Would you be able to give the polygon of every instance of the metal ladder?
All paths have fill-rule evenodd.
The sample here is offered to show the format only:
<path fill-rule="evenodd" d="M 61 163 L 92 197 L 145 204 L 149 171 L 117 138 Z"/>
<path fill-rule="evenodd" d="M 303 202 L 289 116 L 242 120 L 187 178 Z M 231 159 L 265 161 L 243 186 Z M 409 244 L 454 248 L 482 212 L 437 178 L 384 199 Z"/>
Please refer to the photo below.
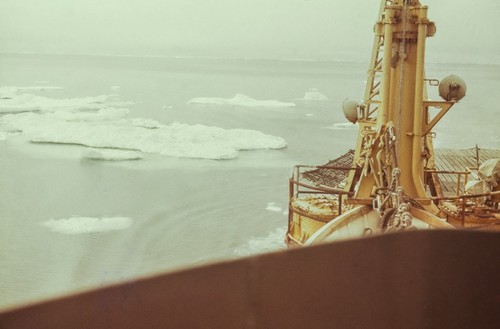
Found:
<path fill-rule="evenodd" d="M 365 114 L 365 119 L 369 118 L 378 108 L 380 101 L 379 95 L 380 95 L 381 82 L 383 57 L 383 51 L 384 39 L 383 34 L 377 34 L 376 32 L 374 39 L 371 59 L 366 86 L 364 98 Z M 379 20 L 383 20 L 383 14 L 386 6 L 389 6 L 393 4 L 394 0 L 381 0 L 381 3 L 379 11 Z"/>

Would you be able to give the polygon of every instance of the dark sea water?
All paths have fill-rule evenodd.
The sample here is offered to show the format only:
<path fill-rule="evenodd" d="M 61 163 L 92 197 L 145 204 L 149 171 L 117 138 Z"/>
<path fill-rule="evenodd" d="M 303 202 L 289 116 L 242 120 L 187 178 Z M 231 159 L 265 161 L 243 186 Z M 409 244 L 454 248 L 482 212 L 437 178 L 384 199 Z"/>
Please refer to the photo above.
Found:
<path fill-rule="evenodd" d="M 355 146 L 356 132 L 354 128 L 333 125 L 345 122 L 340 106 L 345 98 L 359 99 L 363 97 L 367 63 L 220 59 L 123 57 L 43 55 L 0 55 L 0 86 L 60 86 L 64 89 L 31 92 L 45 97 L 64 98 L 116 94 L 117 99 L 134 102 L 130 116 L 155 119 L 166 124 L 173 122 L 231 128 L 253 129 L 286 139 L 288 148 L 279 150 L 242 151 L 236 160 L 182 159 L 149 154 L 139 161 L 113 162 L 81 160 L 82 146 L 31 144 L 18 137 L 0 142 L 0 306 L 10 305 L 99 286 L 136 277 L 282 248 L 288 198 L 288 178 L 294 164 L 322 164 Z M 477 145 L 484 148 L 500 148 L 500 112 L 496 97 L 500 88 L 500 65 L 429 64 L 426 70 L 430 78 L 441 78 L 452 73 L 462 76 L 468 83 L 468 96 L 453 108 L 438 125 L 435 145 L 439 147 L 468 148 Z M 134 220 L 129 228 L 98 233 L 69 235 L 55 232 L 40 224 L 50 219 L 75 217 L 126 217 Z M 198 105 L 186 103 L 196 97 L 214 97 L 231 98 L 239 92 L 255 99 L 297 103 L 294 108 L 250 108 L 238 106 Z M 301 99 L 313 87 L 328 97 L 329 101 L 305 101 Z"/>

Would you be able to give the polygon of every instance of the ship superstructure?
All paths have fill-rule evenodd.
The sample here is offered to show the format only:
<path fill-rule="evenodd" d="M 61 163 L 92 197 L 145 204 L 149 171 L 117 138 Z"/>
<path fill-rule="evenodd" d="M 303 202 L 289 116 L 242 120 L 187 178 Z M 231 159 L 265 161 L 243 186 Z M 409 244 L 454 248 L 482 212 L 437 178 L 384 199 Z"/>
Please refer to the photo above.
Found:
<path fill-rule="evenodd" d="M 374 28 L 375 35 L 365 94 L 362 102 L 344 101 L 343 108 L 346 118 L 360 127 L 355 149 L 326 165 L 313 168 L 297 166 L 290 184 L 289 226 L 286 240 L 289 245 L 300 245 L 323 239 L 327 236 L 334 240 L 376 233 L 411 229 L 450 228 L 457 226 L 454 217 L 462 216 L 461 225 L 465 226 L 467 205 L 477 204 L 480 198 L 484 198 L 481 209 L 483 214 L 488 213 L 479 224 L 494 224 L 498 222 L 498 186 L 500 161 L 492 159 L 482 183 L 483 189 L 475 193 L 465 195 L 467 180 L 474 174 L 470 167 L 445 171 L 436 169 L 435 151 L 432 142 L 434 135 L 432 129 L 444 116 L 466 93 L 466 84 L 460 77 L 452 75 L 439 80 L 425 78 L 425 39 L 435 36 L 436 28 L 434 23 L 427 18 L 428 8 L 416 0 L 382 0 L 379 16 Z M 456 195 L 444 195 L 440 179 L 445 174 L 454 175 L 459 179 L 463 176 Z M 443 100 L 438 101 L 428 100 L 427 86 L 436 87 Z M 462 211 L 451 205 L 461 203 Z M 329 227 L 323 228 L 327 222 Z"/>

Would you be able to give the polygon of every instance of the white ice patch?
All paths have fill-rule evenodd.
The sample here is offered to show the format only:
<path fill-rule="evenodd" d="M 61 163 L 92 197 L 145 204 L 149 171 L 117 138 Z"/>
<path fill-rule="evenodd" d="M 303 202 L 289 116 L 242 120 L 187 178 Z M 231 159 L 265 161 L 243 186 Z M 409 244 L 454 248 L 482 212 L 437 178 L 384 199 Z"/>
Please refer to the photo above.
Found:
<path fill-rule="evenodd" d="M 114 95 L 66 99 L 54 99 L 27 94 L 19 94 L 20 87 L 2 87 L 0 91 L 0 112 L 25 112 L 0 116 L 0 132 L 7 133 L 2 135 L 4 139 L 12 135 L 22 135 L 32 142 L 75 144 L 98 148 L 124 149 L 176 157 L 215 159 L 230 159 L 238 157 L 239 150 L 270 149 L 280 149 L 287 146 L 283 138 L 267 135 L 259 131 L 238 129 L 225 129 L 200 125 L 189 125 L 177 123 L 166 125 L 151 119 L 137 118 L 126 118 L 130 110 L 123 108 L 116 108 L 110 105 L 125 104 L 129 103 L 111 101 Z M 94 151 L 90 156 L 98 156 L 107 159 L 109 154 L 96 155 Z M 42 113 L 29 112 L 34 110 L 41 111 Z M 250 103 L 248 96 L 245 102 Z"/>
<path fill-rule="evenodd" d="M 51 112 L 46 114 L 47 116 L 52 117 L 66 121 L 109 121 L 118 120 L 123 118 L 129 114 L 130 110 L 123 108 L 103 108 L 96 111 L 83 111 L 79 112 L 61 111 Z"/>
<path fill-rule="evenodd" d="M 293 107 L 296 105 L 294 103 L 282 102 L 275 100 L 257 100 L 243 94 L 237 94 L 232 98 L 221 98 L 211 97 L 213 98 L 205 97 L 201 97 L 192 99 L 187 103 L 196 104 L 201 104 L 224 105 L 233 105 L 247 107 Z"/>
<path fill-rule="evenodd" d="M 50 219 L 40 224 L 47 227 L 52 231 L 59 233 L 72 235 L 94 233 L 99 233 L 117 230 L 122 230 L 131 226 L 133 222 L 132 218 L 122 217 L 104 217 L 100 218 L 86 217 L 74 217 L 66 219 Z"/>
<path fill-rule="evenodd" d="M 91 97 L 56 99 L 31 94 L 19 93 L 25 90 L 39 90 L 43 87 L 0 87 L 0 112 L 14 112 L 37 111 L 57 111 L 64 110 L 68 111 L 89 110 L 97 110 L 106 107 L 129 105 L 132 102 L 125 102 L 117 101 L 110 95 L 103 95 Z"/>
<path fill-rule="evenodd" d="M 3 132 L 0 132 L 0 141 L 3 141 L 7 139 L 7 134 Z"/>
<path fill-rule="evenodd" d="M 239 150 L 271 149 L 286 148 L 286 143 L 282 138 L 264 134 L 260 131 L 237 129 L 225 129 L 200 125 L 191 125 L 176 123 L 165 125 L 150 119 L 127 119 L 113 120 L 121 117 L 126 113 L 118 109 L 103 109 L 98 111 L 81 113 L 62 112 L 42 114 L 33 113 L 9 114 L 0 118 L 0 130 L 20 133 L 33 142 L 76 144 L 97 148 L 108 148 L 132 150 L 169 156 L 178 157 L 213 159 L 230 159 L 238 157 Z"/>
<path fill-rule="evenodd" d="M 8 86 L 0 87 L 0 99 L 11 99 L 17 97 L 20 92 L 33 91 L 46 91 L 61 90 L 64 88 L 57 86 L 47 86 L 43 85 L 45 86 L 27 86 L 23 87 L 15 86 Z"/>
<path fill-rule="evenodd" d="M 308 92 L 306 92 L 303 99 L 305 100 L 314 101 L 325 101 L 329 100 L 327 96 L 326 96 L 320 92 L 315 88 L 311 88 Z"/>
<path fill-rule="evenodd" d="M 286 233 L 287 227 L 283 227 L 276 229 L 268 235 L 264 237 L 256 237 L 252 238 L 244 245 L 234 250 L 234 253 L 239 256 L 246 256 L 281 250 L 287 248 L 284 242 L 284 238 Z"/>
<path fill-rule="evenodd" d="M 269 202 L 266 208 L 266 210 L 267 210 L 275 212 L 279 212 L 279 213 L 283 212 L 282 208 L 277 205 L 277 204 L 273 202 Z"/>
<path fill-rule="evenodd" d="M 140 118 L 130 118 L 132 119 L 127 119 L 127 122 L 133 126 L 151 129 L 157 129 L 167 126 L 157 121 L 152 119 Z"/>
<path fill-rule="evenodd" d="M 120 161 L 131 160 L 137 160 L 142 159 L 142 155 L 137 152 L 121 150 L 101 149 L 96 149 L 90 148 L 82 151 L 82 158 L 92 160 Z"/>
<path fill-rule="evenodd" d="M 58 86 L 48 86 L 43 85 L 45 86 L 36 86 L 18 87 L 12 87 L 20 91 L 34 91 L 32 90 L 39 91 L 49 91 L 58 90 L 62 90 L 65 88 Z"/>
<path fill-rule="evenodd" d="M 345 129 L 356 129 L 360 126 L 357 124 L 355 124 L 348 122 L 344 123 L 340 123 L 332 124 L 334 125 L 326 128 L 336 130 Z"/>

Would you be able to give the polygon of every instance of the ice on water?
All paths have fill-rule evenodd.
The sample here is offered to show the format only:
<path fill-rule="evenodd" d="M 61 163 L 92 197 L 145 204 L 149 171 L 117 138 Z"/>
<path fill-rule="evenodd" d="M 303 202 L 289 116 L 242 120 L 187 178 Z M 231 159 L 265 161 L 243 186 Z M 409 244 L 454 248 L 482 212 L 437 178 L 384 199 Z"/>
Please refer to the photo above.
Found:
<path fill-rule="evenodd" d="M 294 107 L 296 104 L 288 102 L 283 102 L 276 100 L 257 100 L 243 94 L 237 94 L 231 98 L 205 97 L 200 97 L 192 99 L 187 103 L 194 104 L 201 104 L 224 105 L 228 105 L 248 107 Z"/>
<path fill-rule="evenodd" d="M 327 96 L 326 96 L 317 90 L 319 89 L 314 88 L 310 88 L 310 90 L 306 92 L 303 99 L 305 100 L 312 101 L 327 101 L 329 100 Z"/>
<path fill-rule="evenodd" d="M 9 112 L 21 111 L 24 113 L 14 113 L 6 114 L 0 118 L 0 139 L 7 137 L 6 133 L 22 135 L 33 142 L 71 144 L 75 144 L 98 148 L 111 148 L 137 151 L 175 157 L 213 159 L 230 159 L 237 158 L 240 150 L 271 149 L 281 149 L 287 146 L 285 140 L 279 137 L 268 135 L 256 130 L 234 129 L 225 129 L 197 124 L 189 125 L 175 122 L 168 124 L 145 118 L 128 118 L 129 109 L 113 107 L 124 103 L 109 99 L 107 95 L 92 97 L 65 99 L 54 99 L 33 95 L 19 93 L 19 88 L 12 87 L 0 89 L 4 97 L 0 97 L 0 111 Z"/>
<path fill-rule="evenodd" d="M 125 108 L 102 108 L 96 111 L 81 111 L 77 112 L 65 111 L 59 110 L 61 111 L 50 112 L 46 114 L 46 116 L 65 121 L 71 121 L 76 122 L 81 121 L 85 122 L 110 121 L 123 119 L 130 111 Z"/>
<path fill-rule="evenodd" d="M 243 245 L 239 247 L 234 250 L 235 255 L 240 256 L 247 256 L 259 254 L 281 250 L 286 249 L 283 237 L 284 237 L 287 229 L 287 226 L 277 228 L 266 236 L 258 237 L 254 237 L 250 239 Z"/>
<path fill-rule="evenodd" d="M 279 212 L 279 213 L 283 212 L 282 208 L 277 204 L 275 202 L 271 202 L 267 204 L 266 210 L 267 210 L 275 212 Z"/>
<path fill-rule="evenodd" d="M 132 225 L 133 221 L 131 218 L 125 217 L 103 217 L 99 218 L 89 217 L 70 217 L 72 218 L 56 219 L 50 219 L 41 223 L 41 225 L 45 226 L 54 232 L 64 234 L 75 235 L 79 234 L 100 233 L 109 232 L 109 231 L 126 229 Z"/>
<path fill-rule="evenodd" d="M 342 123 L 335 123 L 331 126 L 330 126 L 326 128 L 336 130 L 341 129 L 358 129 L 359 127 L 358 123 L 354 124 L 349 122 L 344 122 Z"/>
<path fill-rule="evenodd" d="M 131 102 L 119 102 L 113 99 L 112 95 L 102 95 L 90 97 L 70 98 L 57 99 L 28 93 L 24 91 L 40 90 L 45 91 L 47 90 L 62 89 L 61 87 L 50 86 L 40 87 L 36 86 L 34 87 L 0 87 L 0 113 L 4 113 L 32 111 L 54 111 L 65 110 L 69 111 L 88 110 L 96 110 L 102 108 L 105 103 L 108 106 L 120 106 L 129 105 Z"/>

